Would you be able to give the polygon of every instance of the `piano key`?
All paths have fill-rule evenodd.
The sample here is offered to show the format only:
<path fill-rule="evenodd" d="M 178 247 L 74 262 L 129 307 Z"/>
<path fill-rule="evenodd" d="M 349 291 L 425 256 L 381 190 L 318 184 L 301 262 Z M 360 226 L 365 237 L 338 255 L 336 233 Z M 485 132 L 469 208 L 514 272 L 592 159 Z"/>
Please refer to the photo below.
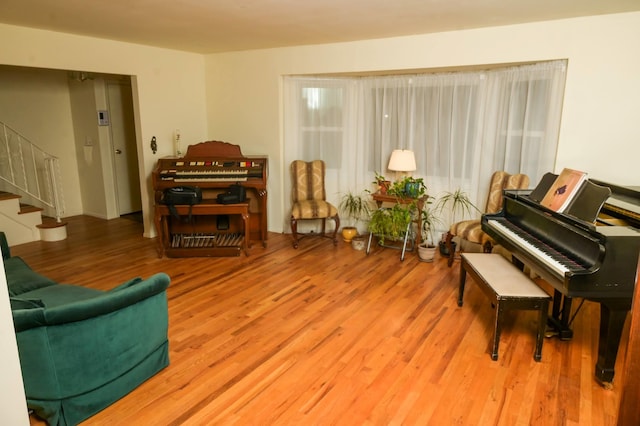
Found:
<path fill-rule="evenodd" d="M 524 250 L 532 255 L 556 272 L 559 276 L 564 276 L 566 272 L 573 272 L 585 269 L 578 264 L 543 242 L 534 238 L 523 231 L 518 229 L 507 221 L 489 220 L 487 224 L 506 237 L 518 245 Z"/>

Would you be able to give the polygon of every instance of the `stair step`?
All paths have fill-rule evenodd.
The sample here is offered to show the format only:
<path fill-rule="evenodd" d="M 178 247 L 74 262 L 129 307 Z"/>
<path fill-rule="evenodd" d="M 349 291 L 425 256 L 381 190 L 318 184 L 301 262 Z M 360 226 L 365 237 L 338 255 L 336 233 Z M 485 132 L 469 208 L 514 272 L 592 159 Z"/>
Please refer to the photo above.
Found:
<path fill-rule="evenodd" d="M 42 211 L 45 210 L 42 208 L 26 204 L 20 204 L 20 209 L 19 214 L 23 214 Z"/>
<path fill-rule="evenodd" d="M 0 191 L 0 200 L 7 200 L 12 199 L 21 198 L 21 196 L 16 194 L 10 193 L 11 192 Z"/>
<path fill-rule="evenodd" d="M 38 228 L 41 229 L 52 229 L 66 226 L 68 222 L 56 222 L 55 218 L 44 216 L 42 218 L 42 223 L 35 226 Z"/>
<path fill-rule="evenodd" d="M 63 240 L 67 238 L 67 232 L 66 228 L 67 222 L 58 222 L 53 218 L 44 216 L 42 219 L 42 224 L 35 226 L 40 230 L 40 234 L 42 241 L 58 241 Z"/>

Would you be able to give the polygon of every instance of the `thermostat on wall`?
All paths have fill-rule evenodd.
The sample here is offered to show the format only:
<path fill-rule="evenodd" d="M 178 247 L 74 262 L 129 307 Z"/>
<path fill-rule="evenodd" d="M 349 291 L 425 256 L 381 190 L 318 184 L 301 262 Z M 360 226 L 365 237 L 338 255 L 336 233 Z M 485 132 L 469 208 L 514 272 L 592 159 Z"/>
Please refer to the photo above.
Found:
<path fill-rule="evenodd" d="M 99 126 L 108 126 L 109 124 L 109 118 L 108 111 L 106 110 L 98 110 L 98 122 Z"/>

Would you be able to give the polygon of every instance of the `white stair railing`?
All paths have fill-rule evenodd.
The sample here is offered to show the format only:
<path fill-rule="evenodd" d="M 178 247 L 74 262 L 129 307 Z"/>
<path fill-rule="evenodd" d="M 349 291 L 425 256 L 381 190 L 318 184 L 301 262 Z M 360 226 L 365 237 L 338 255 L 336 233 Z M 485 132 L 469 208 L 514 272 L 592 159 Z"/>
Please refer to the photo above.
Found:
<path fill-rule="evenodd" d="M 0 121 L 0 180 L 9 185 L 8 189 L 13 190 L 26 197 L 26 201 L 44 209 L 47 215 L 55 217 L 57 222 L 61 222 L 64 211 L 64 200 L 61 185 L 59 161 L 57 157 L 47 153 L 22 135 Z"/>

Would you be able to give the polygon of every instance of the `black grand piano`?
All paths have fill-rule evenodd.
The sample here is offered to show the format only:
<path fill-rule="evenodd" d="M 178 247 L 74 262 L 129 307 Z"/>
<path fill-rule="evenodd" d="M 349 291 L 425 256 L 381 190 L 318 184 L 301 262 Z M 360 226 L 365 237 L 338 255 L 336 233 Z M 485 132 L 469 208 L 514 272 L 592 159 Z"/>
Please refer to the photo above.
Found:
<path fill-rule="evenodd" d="M 542 206 L 539 201 L 549 187 L 554 175 L 548 174 L 533 191 L 504 191 L 502 212 L 482 216 L 482 229 L 513 254 L 514 262 L 521 266 L 527 265 L 554 288 L 554 298 L 550 324 L 561 339 L 569 339 L 573 336 L 570 327 L 571 303 L 573 298 L 581 298 L 600 303 L 601 310 L 597 363 L 595 367 L 596 380 L 607 388 L 613 381 L 616 358 L 625 320 L 631 306 L 640 248 L 640 228 L 634 228 L 634 218 L 640 218 L 640 188 L 619 187 L 596 181 L 586 181 L 590 188 L 605 188 L 607 193 L 594 201 L 589 200 L 590 195 L 583 196 L 575 209 L 567 208 L 564 213 L 558 213 Z M 594 213 L 605 212 L 606 222 L 589 216 Z M 585 204 L 590 206 L 590 213 L 582 214 Z M 612 214 L 616 220 L 611 222 Z"/>

